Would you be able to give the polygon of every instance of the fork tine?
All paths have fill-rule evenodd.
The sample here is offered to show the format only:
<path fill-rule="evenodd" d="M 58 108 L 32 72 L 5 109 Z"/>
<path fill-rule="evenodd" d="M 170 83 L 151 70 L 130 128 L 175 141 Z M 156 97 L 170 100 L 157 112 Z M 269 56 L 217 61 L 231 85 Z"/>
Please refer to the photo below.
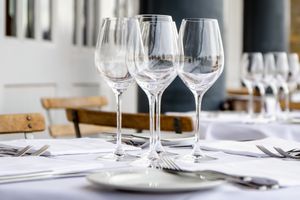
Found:
<path fill-rule="evenodd" d="M 166 157 L 162 158 L 169 164 L 170 167 L 171 165 L 171 168 L 177 170 L 177 171 L 181 171 L 181 168 L 170 158 Z"/>
<path fill-rule="evenodd" d="M 293 156 L 286 152 L 280 148 L 276 147 L 273 147 L 277 152 L 286 157 L 294 159 L 300 159 L 300 157 Z"/>
<path fill-rule="evenodd" d="M 26 154 L 26 153 L 33 147 L 29 145 L 25 147 L 19 151 L 13 156 L 17 157 L 20 157 Z"/>
<path fill-rule="evenodd" d="M 274 153 L 273 153 L 263 146 L 261 145 L 256 145 L 256 147 L 264 153 L 270 156 L 271 157 L 282 158 L 286 157 L 284 156 L 278 155 Z"/>
<path fill-rule="evenodd" d="M 47 152 L 47 149 L 51 146 L 47 145 L 42 146 L 40 149 L 39 149 L 30 155 L 33 156 L 38 156 L 42 155 L 46 150 Z"/>

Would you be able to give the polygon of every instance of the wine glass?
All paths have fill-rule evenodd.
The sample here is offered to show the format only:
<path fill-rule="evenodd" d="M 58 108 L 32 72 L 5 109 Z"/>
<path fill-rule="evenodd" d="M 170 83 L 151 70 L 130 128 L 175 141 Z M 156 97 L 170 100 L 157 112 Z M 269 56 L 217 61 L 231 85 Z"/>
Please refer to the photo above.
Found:
<path fill-rule="evenodd" d="M 130 37 L 129 41 L 130 41 L 127 59 L 128 67 L 130 74 L 133 76 L 137 83 L 143 90 L 146 94 L 149 100 L 150 112 L 150 124 L 154 122 L 153 107 L 155 100 L 159 99 L 164 91 L 176 77 L 176 67 L 178 64 L 178 57 L 179 55 L 177 43 L 177 33 L 175 23 L 171 21 L 146 21 L 141 23 L 141 32 L 137 31 L 131 31 Z M 158 141 L 150 147 L 150 152 L 148 152 L 147 159 L 153 160 L 158 158 L 157 151 L 157 145 L 160 144 L 160 135 L 156 136 Z M 155 128 L 159 130 L 159 125 Z"/>
<path fill-rule="evenodd" d="M 246 87 L 248 91 L 249 95 L 248 114 L 251 119 L 253 116 L 254 110 L 253 105 L 254 107 L 254 90 L 256 86 L 260 89 L 259 90 L 261 97 L 261 116 L 264 116 L 265 112 L 265 106 L 264 108 L 265 100 L 265 88 L 263 84 L 263 75 L 264 71 L 263 58 L 262 54 L 259 52 L 247 52 L 249 53 L 245 53 L 242 55 L 242 59 L 241 66 L 242 66 L 241 73 L 242 81 Z"/>
<path fill-rule="evenodd" d="M 155 127 L 155 130 L 153 134 L 151 134 L 151 130 L 149 135 L 154 135 L 153 140 L 154 147 L 157 152 L 157 153 L 173 154 L 165 151 L 161 143 L 160 121 L 161 105 L 161 100 L 163 92 L 160 93 L 155 97 L 154 95 L 154 102 L 150 99 L 149 99 L 151 95 L 152 94 L 148 95 L 147 94 L 149 102 L 152 102 L 153 105 L 150 105 L 149 108 L 151 109 L 155 109 L 156 107 L 155 113 L 154 111 L 152 112 L 156 114 L 155 121 L 151 123 L 155 123 L 155 126 L 154 124 L 149 127 Z M 143 26 L 143 22 L 154 22 L 161 21 L 172 22 L 172 17 L 168 15 L 145 14 L 144 14 L 140 15 L 137 15 L 136 17 L 139 21 L 141 26 L 142 24 Z M 175 31 L 177 32 L 176 28 L 174 26 Z"/>
<path fill-rule="evenodd" d="M 121 97 L 122 95 L 133 81 L 133 79 L 128 71 L 126 63 L 126 57 L 128 29 L 129 29 L 128 23 L 128 19 L 124 18 L 105 18 L 102 23 L 99 32 L 95 53 L 95 62 L 97 70 L 114 92 L 116 98 L 117 108 L 117 131 L 116 150 L 111 154 L 98 157 L 103 158 L 111 160 L 120 161 L 124 161 L 134 159 L 135 157 L 126 153 L 123 148 L 121 142 L 121 124 L 122 120 L 121 115 Z"/>
<path fill-rule="evenodd" d="M 274 52 L 275 65 L 276 71 L 275 77 L 277 84 L 278 88 L 281 88 L 283 92 L 284 96 L 284 113 L 286 113 L 282 116 L 284 120 L 288 118 L 289 112 L 289 90 L 287 80 L 288 82 L 289 71 L 289 67 L 288 60 L 286 52 Z M 279 100 L 281 99 L 279 98 L 278 98 Z M 280 106 L 280 101 L 279 104 Z"/>
<path fill-rule="evenodd" d="M 297 85 L 299 77 L 300 72 L 299 57 L 297 53 L 290 53 L 288 56 L 289 65 L 289 69 L 288 82 L 290 90 L 295 90 L 297 87 Z"/>
<path fill-rule="evenodd" d="M 215 159 L 205 155 L 200 148 L 200 115 L 202 98 L 205 93 L 215 82 L 222 73 L 224 66 L 224 55 L 222 41 L 219 29 L 218 21 L 215 19 L 193 18 L 195 19 L 184 19 L 181 24 L 179 35 L 179 49 L 181 53 L 180 60 L 180 64 L 178 67 L 178 74 L 187 87 L 190 89 L 194 96 L 196 105 L 195 141 L 194 147 L 191 155 L 187 155 L 177 159 L 181 159 L 188 162 L 198 163 L 199 161 Z"/>
<path fill-rule="evenodd" d="M 266 53 L 263 55 L 264 59 L 264 67 L 263 80 L 266 87 L 266 88 L 269 86 L 271 88 L 273 95 L 275 99 L 275 107 L 273 110 L 274 116 L 273 114 L 272 118 L 276 119 L 279 105 L 278 102 L 279 102 L 278 89 L 276 83 L 276 70 L 275 63 L 274 54 L 269 52 L 270 53 Z"/>

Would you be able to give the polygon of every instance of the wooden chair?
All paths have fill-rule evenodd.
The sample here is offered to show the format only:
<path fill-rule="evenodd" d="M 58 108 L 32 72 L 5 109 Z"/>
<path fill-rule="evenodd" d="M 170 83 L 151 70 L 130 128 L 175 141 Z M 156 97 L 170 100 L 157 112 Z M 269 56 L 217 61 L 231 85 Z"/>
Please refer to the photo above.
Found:
<path fill-rule="evenodd" d="M 27 113 L 25 114 L 10 114 L 0 115 L 0 134 L 22 133 L 24 133 L 25 138 L 27 138 L 27 134 L 30 133 L 44 131 L 45 129 L 45 120 L 42 114 L 36 113 Z"/>
<path fill-rule="evenodd" d="M 81 137 L 81 127 L 79 127 L 79 124 L 88 124 L 108 126 L 112 127 L 116 127 L 116 112 L 108 112 L 91 110 L 83 109 L 67 109 L 66 112 L 68 120 L 74 123 L 74 126 L 78 137 Z M 193 121 L 191 117 L 181 116 L 177 116 L 161 115 L 161 131 L 173 131 L 177 133 L 188 132 L 193 131 Z M 142 113 L 134 114 L 126 113 L 122 113 L 122 128 L 126 128 L 140 130 L 149 130 L 149 115 Z"/>
<path fill-rule="evenodd" d="M 41 101 L 43 108 L 46 109 L 47 115 L 49 122 L 49 132 L 51 136 L 55 138 L 65 136 L 76 136 L 76 132 L 74 128 L 73 124 L 55 124 L 50 112 L 52 110 L 56 110 L 70 108 L 94 108 L 99 109 L 104 106 L 108 104 L 108 102 L 106 98 L 102 96 L 90 96 L 88 97 L 84 97 L 62 98 L 42 98 Z M 90 135 L 105 131 L 109 131 L 113 130 L 109 127 L 82 124 L 80 127 L 82 135 Z"/>

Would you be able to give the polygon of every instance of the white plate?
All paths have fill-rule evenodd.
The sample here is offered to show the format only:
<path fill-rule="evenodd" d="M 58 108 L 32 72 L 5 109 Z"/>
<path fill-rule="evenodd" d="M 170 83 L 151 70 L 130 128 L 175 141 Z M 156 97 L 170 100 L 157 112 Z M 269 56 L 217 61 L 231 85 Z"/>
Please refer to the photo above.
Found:
<path fill-rule="evenodd" d="M 122 190 L 128 191 L 143 192 L 178 192 L 187 191 L 204 190 L 211 189 L 215 187 L 220 185 L 223 181 L 216 180 L 212 181 L 205 181 L 195 177 L 185 177 L 171 174 L 164 172 L 160 170 L 152 169 L 123 169 L 119 170 L 114 170 L 92 174 L 86 177 L 92 183 L 103 188 Z"/>

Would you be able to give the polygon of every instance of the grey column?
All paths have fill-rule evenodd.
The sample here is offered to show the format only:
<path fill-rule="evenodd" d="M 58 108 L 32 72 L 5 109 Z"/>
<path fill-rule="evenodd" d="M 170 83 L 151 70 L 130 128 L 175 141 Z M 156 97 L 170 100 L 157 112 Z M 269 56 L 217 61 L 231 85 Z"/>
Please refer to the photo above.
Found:
<path fill-rule="evenodd" d="M 179 29 L 182 18 L 197 18 L 201 17 L 210 18 L 217 18 L 222 32 L 223 32 L 223 0 L 140 0 L 140 13 L 145 14 L 162 14 L 171 15 L 176 22 L 178 30 Z M 195 109 L 194 100 L 192 93 L 189 90 L 178 77 L 177 77 L 173 83 L 167 88 L 163 95 L 162 100 L 162 112 L 173 111 L 190 111 Z M 203 101 L 202 108 L 205 110 L 215 110 L 219 109 L 221 105 L 225 98 L 225 78 L 224 73 L 209 91 L 205 95 Z M 143 91 L 139 88 L 138 97 L 138 112 L 148 112 L 148 102 L 146 96 Z"/>
<path fill-rule="evenodd" d="M 290 2 L 289 0 L 244 0 L 244 52 L 253 52 L 257 51 L 261 52 L 280 51 L 289 51 L 289 41 L 290 19 L 290 14 L 289 10 Z"/>

